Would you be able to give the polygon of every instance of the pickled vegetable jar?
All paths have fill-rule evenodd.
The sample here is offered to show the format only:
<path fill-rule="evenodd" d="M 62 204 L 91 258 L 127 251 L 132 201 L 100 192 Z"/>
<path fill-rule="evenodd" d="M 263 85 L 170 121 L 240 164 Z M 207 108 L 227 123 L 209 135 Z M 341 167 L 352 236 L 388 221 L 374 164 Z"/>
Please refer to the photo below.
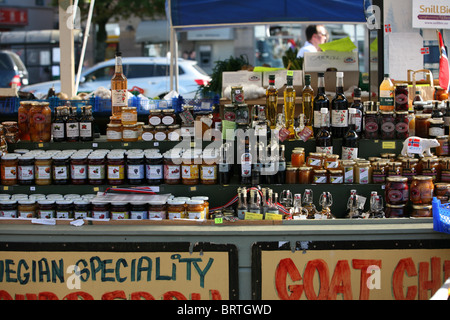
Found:
<path fill-rule="evenodd" d="M 29 128 L 31 141 L 36 142 L 49 142 L 51 139 L 51 121 L 52 113 L 48 102 L 43 102 L 39 103 L 35 103 L 31 108 L 29 114 Z"/>

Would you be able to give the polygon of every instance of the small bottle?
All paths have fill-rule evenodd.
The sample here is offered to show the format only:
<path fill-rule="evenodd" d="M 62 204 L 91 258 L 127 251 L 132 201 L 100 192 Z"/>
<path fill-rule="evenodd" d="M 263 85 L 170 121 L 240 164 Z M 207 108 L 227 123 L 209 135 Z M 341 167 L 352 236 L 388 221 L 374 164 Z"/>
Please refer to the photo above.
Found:
<path fill-rule="evenodd" d="M 127 79 L 123 72 L 122 57 L 122 52 L 116 52 L 115 61 L 115 73 L 111 80 L 111 88 L 112 116 L 121 119 L 122 107 L 128 107 L 127 86 Z"/>
<path fill-rule="evenodd" d="M 237 214 L 239 218 L 243 220 L 245 217 L 245 213 L 248 212 L 247 201 L 247 189 L 244 187 L 238 189 L 238 201 Z"/>
<path fill-rule="evenodd" d="M 79 121 L 77 117 L 77 108 L 75 107 L 69 107 L 69 113 L 68 117 L 66 121 L 66 141 L 69 142 L 75 142 L 79 141 L 80 136 L 79 125 Z"/>
<path fill-rule="evenodd" d="M 80 119 L 79 127 L 80 133 L 79 132 L 80 137 L 80 141 L 93 141 L 94 137 L 94 133 L 93 126 L 94 120 L 92 112 L 92 107 L 90 106 L 85 106 L 83 107 L 82 108 L 82 115 Z"/>
<path fill-rule="evenodd" d="M 261 214 L 260 202 L 259 204 L 260 200 L 259 202 L 260 197 L 257 191 L 253 189 L 251 189 L 250 192 L 250 196 L 249 207 L 248 205 L 249 212 Z"/>
<path fill-rule="evenodd" d="M 347 130 L 348 124 L 348 102 L 346 97 L 344 94 L 343 72 L 336 72 L 336 94 L 332 101 L 331 106 L 331 132 L 334 138 L 342 138 Z"/>
<path fill-rule="evenodd" d="M 295 136 L 294 124 L 295 116 L 295 104 L 296 92 L 293 86 L 293 76 L 287 76 L 287 80 L 286 87 L 284 91 L 284 108 L 285 122 L 285 126 L 289 131 L 289 135 L 288 139 L 293 140 Z"/>
<path fill-rule="evenodd" d="M 379 92 L 380 90 L 380 95 L 379 93 L 380 99 L 380 111 L 393 111 L 394 109 L 394 97 L 395 87 L 393 83 L 389 77 L 389 74 L 384 74 L 384 79 L 380 85 Z"/>
<path fill-rule="evenodd" d="M 292 219 L 297 220 L 302 220 L 307 219 L 308 211 L 304 208 L 302 206 L 301 194 L 294 194 L 294 202 L 292 215 Z"/>
<path fill-rule="evenodd" d="M 356 159 L 358 157 L 359 137 L 356 131 L 356 120 L 357 110 L 353 108 L 349 108 L 349 115 L 350 121 L 348 129 L 345 135 L 342 140 L 342 155 L 341 159 L 344 160 Z"/>
<path fill-rule="evenodd" d="M 245 144 L 245 152 L 241 154 L 240 172 L 241 180 L 241 184 L 246 185 L 250 185 L 251 183 L 252 171 L 252 155 L 250 151 L 250 147 L 248 141 Z"/>
<path fill-rule="evenodd" d="M 356 113 L 353 115 L 355 123 L 355 129 L 356 133 L 360 134 L 362 131 L 363 108 L 363 104 L 361 102 L 361 90 L 360 88 L 356 88 L 355 87 L 354 92 L 353 102 L 350 107 L 356 110 Z"/>
<path fill-rule="evenodd" d="M 312 87 L 311 86 L 311 75 L 309 74 L 305 74 L 305 85 L 302 92 L 302 112 L 300 112 L 304 114 L 305 126 L 307 126 L 312 127 L 313 121 L 313 105 L 314 91 Z"/>
<path fill-rule="evenodd" d="M 278 170 L 276 174 L 276 183 L 279 184 L 284 184 L 285 182 L 286 172 L 286 168 L 285 149 L 285 145 L 279 145 L 279 149 L 280 153 L 278 159 Z"/>
<path fill-rule="evenodd" d="M 321 127 L 322 122 L 322 118 L 321 109 L 323 108 L 330 109 L 330 102 L 325 92 L 325 86 L 324 73 L 318 73 L 318 90 L 313 102 L 314 117 L 313 124 L 314 135 L 317 135 Z M 326 121 L 327 130 L 329 130 L 330 121 L 328 113 Z"/>
<path fill-rule="evenodd" d="M 271 129 L 275 129 L 276 123 L 276 116 L 278 112 L 277 109 L 278 95 L 278 91 L 275 86 L 275 75 L 269 75 L 269 85 L 266 90 L 266 109 L 265 107 L 266 114 L 266 118 L 269 122 L 269 125 Z"/>
<path fill-rule="evenodd" d="M 302 206 L 306 209 L 308 213 L 307 215 L 307 219 L 314 219 L 315 217 L 316 209 L 314 204 L 313 203 L 313 191 L 310 189 L 305 189 L 303 196 L 303 201 Z"/>
<path fill-rule="evenodd" d="M 65 130 L 65 120 L 63 116 L 63 109 L 66 113 L 67 111 L 67 107 L 56 107 L 55 110 L 55 118 L 53 119 L 52 126 L 52 130 L 53 142 L 61 142 L 65 141 L 66 137 Z"/>
<path fill-rule="evenodd" d="M 270 206 L 269 207 L 270 202 L 268 197 L 269 195 L 269 189 L 267 188 L 262 188 L 262 192 L 261 207 L 261 212 L 264 216 L 268 211 Z"/>
<path fill-rule="evenodd" d="M 322 108 L 321 111 L 322 120 L 321 121 L 321 126 L 319 131 L 315 138 L 316 146 L 316 152 L 324 152 L 330 154 L 334 153 L 333 152 L 333 148 L 332 135 L 328 128 L 326 121 L 328 117 L 328 108 Z"/>

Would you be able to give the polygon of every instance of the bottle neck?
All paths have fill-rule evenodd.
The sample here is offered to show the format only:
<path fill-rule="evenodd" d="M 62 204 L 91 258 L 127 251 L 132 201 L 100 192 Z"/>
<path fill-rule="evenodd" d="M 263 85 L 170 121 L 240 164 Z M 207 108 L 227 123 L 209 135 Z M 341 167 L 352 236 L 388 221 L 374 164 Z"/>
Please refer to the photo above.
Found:
<path fill-rule="evenodd" d="M 319 77 L 318 80 L 318 93 L 325 93 L 325 82 L 324 77 Z"/>
<path fill-rule="evenodd" d="M 115 61 L 115 73 L 123 73 L 122 61 L 122 57 L 120 56 L 116 56 Z"/>
<path fill-rule="evenodd" d="M 344 78 L 338 77 L 336 81 L 336 92 L 338 93 L 342 93 L 344 92 L 343 88 L 344 84 L 343 79 Z"/>

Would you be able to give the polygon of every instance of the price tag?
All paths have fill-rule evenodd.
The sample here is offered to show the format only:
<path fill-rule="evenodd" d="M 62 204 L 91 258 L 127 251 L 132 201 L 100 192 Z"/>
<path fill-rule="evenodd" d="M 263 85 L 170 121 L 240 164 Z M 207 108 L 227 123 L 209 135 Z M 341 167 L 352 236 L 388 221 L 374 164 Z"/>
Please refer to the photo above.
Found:
<path fill-rule="evenodd" d="M 293 76 L 294 74 L 293 70 L 288 70 L 287 72 L 287 76 Z"/>
<path fill-rule="evenodd" d="M 196 191 L 197 190 L 196 187 L 190 187 L 190 191 Z"/>
<path fill-rule="evenodd" d="M 98 146 L 98 143 L 92 143 L 92 147 L 95 148 L 99 147 Z"/>
<path fill-rule="evenodd" d="M 223 222 L 223 218 L 219 217 L 221 218 L 215 218 L 215 224 L 222 224 Z"/>
<path fill-rule="evenodd" d="M 265 219 L 268 220 L 282 220 L 282 215 L 274 213 L 266 213 Z"/>
<path fill-rule="evenodd" d="M 44 146 L 44 144 L 42 143 L 38 143 L 38 147 L 41 148 L 45 147 Z"/>
<path fill-rule="evenodd" d="M 94 187 L 93 190 L 94 192 L 98 192 L 99 191 L 99 187 Z"/>
<path fill-rule="evenodd" d="M 9 187 L 8 186 L 4 186 L 3 189 L 5 191 L 9 190 Z"/>
<path fill-rule="evenodd" d="M 383 141 L 382 144 L 382 148 L 385 149 L 395 149 L 396 147 L 396 142 L 394 141 Z"/>
<path fill-rule="evenodd" d="M 261 220 L 263 219 L 263 215 L 261 214 L 249 212 L 245 212 L 244 219 L 245 220 Z"/>
<path fill-rule="evenodd" d="M 159 142 L 154 142 L 154 146 L 157 147 L 155 146 L 159 146 Z"/>
<path fill-rule="evenodd" d="M 36 190 L 35 186 L 30 186 L 30 191 L 35 191 Z"/>
<path fill-rule="evenodd" d="M 130 144 L 127 143 L 123 143 L 123 146 L 126 147 Z"/>

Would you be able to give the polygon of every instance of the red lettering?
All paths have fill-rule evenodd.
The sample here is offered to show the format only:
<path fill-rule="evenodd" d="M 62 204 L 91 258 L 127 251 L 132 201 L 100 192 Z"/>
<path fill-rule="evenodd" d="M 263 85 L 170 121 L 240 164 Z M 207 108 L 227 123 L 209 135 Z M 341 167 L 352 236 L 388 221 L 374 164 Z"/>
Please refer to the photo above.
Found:
<path fill-rule="evenodd" d="M 187 299 L 184 295 L 179 292 L 175 291 L 169 291 L 163 294 L 163 300 L 187 300 Z"/>
<path fill-rule="evenodd" d="M 57 296 L 54 293 L 50 292 L 40 292 L 38 296 L 38 299 L 41 300 L 59 300 Z"/>
<path fill-rule="evenodd" d="M 276 269 L 275 276 L 275 284 L 278 296 L 283 300 L 297 300 L 301 297 L 303 290 L 303 285 L 289 285 L 287 289 L 287 275 L 289 274 L 290 278 L 294 281 L 300 281 L 303 279 L 291 258 L 281 259 Z M 292 293 L 289 295 L 288 289 Z"/>
<path fill-rule="evenodd" d="M 67 294 L 63 299 L 64 300 L 94 300 L 94 298 L 89 294 L 85 292 L 81 291 L 77 292 L 75 292 Z"/>
<path fill-rule="evenodd" d="M 444 279 L 446 279 L 450 278 L 450 262 L 449 260 L 445 260 L 447 261 L 444 261 Z"/>
<path fill-rule="evenodd" d="M 150 294 L 149 293 L 140 291 L 141 292 L 133 292 L 131 295 L 131 300 L 155 300 L 155 298 Z"/>
<path fill-rule="evenodd" d="M 329 271 L 327 263 L 322 259 L 316 259 L 314 260 L 308 261 L 304 273 L 304 278 L 303 282 L 305 294 L 308 300 L 323 300 L 327 299 L 329 287 Z M 318 273 L 320 286 L 318 295 L 315 294 L 313 283 L 314 276 L 316 269 Z"/>
<path fill-rule="evenodd" d="M 333 300 L 337 298 L 337 294 L 340 293 L 343 295 L 343 300 L 352 300 L 351 279 L 350 269 L 348 261 L 344 260 L 339 260 L 336 265 L 330 285 L 330 288 L 328 296 L 328 300 Z"/>
<path fill-rule="evenodd" d="M 191 296 L 191 300 L 201 300 L 201 295 L 198 293 L 192 293 Z"/>
<path fill-rule="evenodd" d="M 212 300 L 222 300 L 222 298 L 220 292 L 217 290 L 210 290 L 211 301 Z"/>
<path fill-rule="evenodd" d="M 38 300 L 38 296 L 36 294 L 28 293 L 26 295 L 26 299 L 29 300 Z"/>
<path fill-rule="evenodd" d="M 8 292 L 4 290 L 0 290 L 0 300 L 12 300 L 14 299 L 10 296 Z"/>
<path fill-rule="evenodd" d="M 414 300 L 417 293 L 417 286 L 409 286 L 407 289 L 406 297 L 404 296 L 403 287 L 403 282 L 405 271 L 408 276 L 417 276 L 417 271 L 414 264 L 412 258 L 404 258 L 399 261 L 393 273 L 392 284 L 393 289 L 394 299 L 399 300 Z"/>
<path fill-rule="evenodd" d="M 104 294 L 103 293 L 101 300 L 113 300 L 117 299 L 126 300 L 126 296 L 124 291 L 122 290 L 117 290 L 112 292 L 108 292 Z"/>
<path fill-rule="evenodd" d="M 442 284 L 441 277 L 440 267 L 441 263 L 441 259 L 438 257 L 431 257 L 431 280 L 428 280 L 429 276 L 429 262 L 419 262 L 419 300 L 429 300 L 428 293 L 431 290 L 432 295 L 439 289 Z"/>
<path fill-rule="evenodd" d="M 372 265 L 377 265 L 381 270 L 381 260 L 363 259 L 354 259 L 353 258 L 352 263 L 353 268 L 362 270 L 361 271 L 360 278 L 360 294 L 359 299 L 362 300 L 369 300 L 369 295 L 370 291 L 367 285 L 367 281 L 370 275 L 367 271 L 368 267 Z"/>

